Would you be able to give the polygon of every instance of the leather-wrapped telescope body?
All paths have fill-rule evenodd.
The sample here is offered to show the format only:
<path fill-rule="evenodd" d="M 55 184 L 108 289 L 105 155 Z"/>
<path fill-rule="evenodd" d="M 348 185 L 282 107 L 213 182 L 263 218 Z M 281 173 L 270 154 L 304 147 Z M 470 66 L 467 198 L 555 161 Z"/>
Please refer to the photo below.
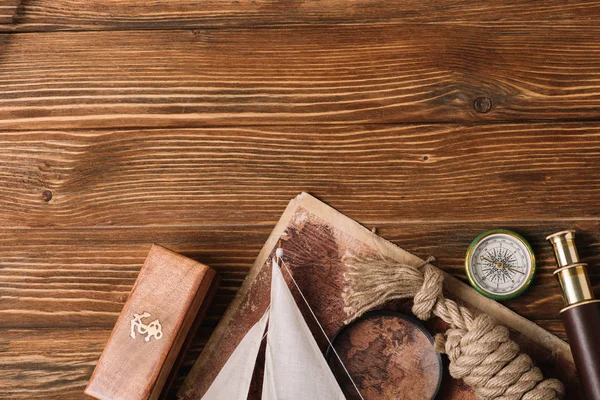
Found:
<path fill-rule="evenodd" d="M 600 300 L 596 300 L 589 279 L 587 271 L 587 264 L 580 262 L 575 242 L 575 231 L 562 231 L 549 236 L 547 239 L 553 246 L 558 268 L 554 273 L 557 277 L 562 290 L 565 306 L 560 312 L 565 328 L 581 384 L 581 390 L 585 400 L 600 400 Z"/>

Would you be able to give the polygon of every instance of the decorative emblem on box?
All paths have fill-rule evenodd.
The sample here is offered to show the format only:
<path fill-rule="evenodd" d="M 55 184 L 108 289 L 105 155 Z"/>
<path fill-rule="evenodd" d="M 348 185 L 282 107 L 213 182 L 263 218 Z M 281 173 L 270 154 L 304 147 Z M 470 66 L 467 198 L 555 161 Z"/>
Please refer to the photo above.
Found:
<path fill-rule="evenodd" d="M 136 340 L 136 330 L 141 335 L 146 335 L 144 340 L 148 343 L 153 336 L 157 340 L 161 339 L 163 335 L 162 331 L 162 327 L 158 318 L 146 325 L 142 321 L 143 318 L 147 318 L 151 316 L 151 314 L 145 311 L 142 315 L 134 313 L 134 317 L 131 321 L 131 326 L 130 337 Z"/>

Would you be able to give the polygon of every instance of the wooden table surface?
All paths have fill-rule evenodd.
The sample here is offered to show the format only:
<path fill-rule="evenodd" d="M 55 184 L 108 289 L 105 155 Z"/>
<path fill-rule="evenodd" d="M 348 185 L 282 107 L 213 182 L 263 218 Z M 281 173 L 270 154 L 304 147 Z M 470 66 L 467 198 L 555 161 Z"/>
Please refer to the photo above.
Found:
<path fill-rule="evenodd" d="M 435 256 L 439 266 L 464 280 L 463 259 L 468 244 L 480 232 L 497 226 L 516 230 L 530 240 L 538 256 L 539 270 L 530 290 L 505 305 L 564 339 L 565 335 L 557 314 L 563 302 L 552 272 L 555 267 L 546 235 L 565 228 L 577 229 L 581 256 L 590 263 L 594 287 L 600 284 L 600 186 L 600 2 L 502 0 L 482 3 L 460 0 L 433 2 L 397 0 L 248 1 L 48 0 L 0 1 L 0 276 L 0 399 L 79 399 L 151 244 L 156 242 L 216 268 L 223 277 L 222 285 L 185 366 L 189 368 L 235 293 L 289 199 L 305 190 L 420 257 Z"/>

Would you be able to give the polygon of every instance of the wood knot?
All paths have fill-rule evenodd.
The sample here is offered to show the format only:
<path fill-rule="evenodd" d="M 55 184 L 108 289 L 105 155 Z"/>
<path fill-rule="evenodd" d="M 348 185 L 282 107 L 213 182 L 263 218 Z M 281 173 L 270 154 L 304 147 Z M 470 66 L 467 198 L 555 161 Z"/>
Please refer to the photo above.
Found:
<path fill-rule="evenodd" d="M 474 102 L 474 107 L 477 112 L 481 113 L 485 113 L 489 112 L 492 108 L 492 102 L 490 98 L 488 97 L 478 97 Z"/>
<path fill-rule="evenodd" d="M 42 198 L 45 202 L 49 202 L 52 199 L 53 195 L 52 191 L 48 190 L 46 190 L 42 192 Z"/>

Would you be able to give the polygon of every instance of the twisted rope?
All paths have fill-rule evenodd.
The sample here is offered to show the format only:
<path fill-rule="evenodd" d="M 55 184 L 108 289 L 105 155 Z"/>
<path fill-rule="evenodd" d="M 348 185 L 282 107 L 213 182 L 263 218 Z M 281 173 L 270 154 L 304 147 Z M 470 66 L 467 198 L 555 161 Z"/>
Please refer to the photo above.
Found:
<path fill-rule="evenodd" d="M 473 315 L 470 310 L 443 296 L 442 289 L 443 276 L 441 271 L 429 264 L 435 259 L 431 258 L 417 266 L 402 264 L 388 258 L 374 259 L 347 253 L 342 260 L 348 268 L 345 274 L 347 285 L 343 295 L 348 323 L 369 310 L 394 299 L 413 298 L 414 302 L 412 311 L 418 319 L 427 320 L 435 315 L 449 324 L 450 328 L 442 335 L 436 335 L 436 351 L 446 353 L 450 360 L 450 373 L 453 378 L 461 379 L 473 389 L 479 400 L 555 400 L 564 398 L 564 385 L 556 379 L 544 379 L 542 374 L 528 355 L 521 353 L 518 345 L 510 338 L 508 328 L 496 324 L 488 314 Z"/>

